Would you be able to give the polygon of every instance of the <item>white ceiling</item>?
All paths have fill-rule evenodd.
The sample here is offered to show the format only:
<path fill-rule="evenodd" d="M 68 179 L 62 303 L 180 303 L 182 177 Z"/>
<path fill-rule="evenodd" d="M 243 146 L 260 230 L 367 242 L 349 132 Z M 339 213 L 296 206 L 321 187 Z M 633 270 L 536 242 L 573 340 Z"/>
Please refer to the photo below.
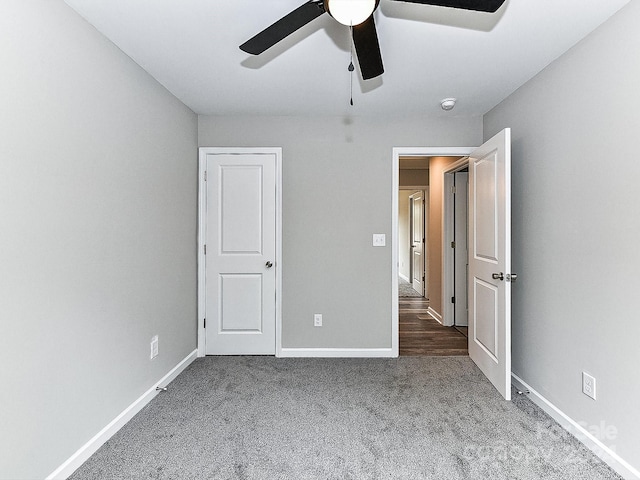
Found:
<path fill-rule="evenodd" d="M 215 115 L 447 115 L 465 116 L 484 114 L 625 5 L 630 0 L 508 0 L 496 14 L 490 14 L 382 0 L 375 17 L 386 72 L 381 77 L 364 82 L 354 75 L 354 107 L 349 106 L 350 75 L 348 71 L 350 44 L 349 30 L 325 14 L 260 56 L 252 57 L 239 50 L 239 45 L 307 0 L 64 0 L 196 113 Z M 458 97 L 458 105 L 451 113 L 440 111 L 439 102 L 446 97 Z"/>

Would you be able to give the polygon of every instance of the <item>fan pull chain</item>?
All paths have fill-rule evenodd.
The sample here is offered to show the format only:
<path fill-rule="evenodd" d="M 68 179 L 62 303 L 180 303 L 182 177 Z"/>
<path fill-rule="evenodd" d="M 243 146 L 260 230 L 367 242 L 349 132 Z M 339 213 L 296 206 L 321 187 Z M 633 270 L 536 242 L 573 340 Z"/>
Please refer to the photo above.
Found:
<path fill-rule="evenodd" d="M 352 106 L 354 105 L 353 98 L 353 73 L 355 69 L 353 62 L 353 26 L 350 26 L 351 41 L 350 42 L 351 49 L 350 50 L 350 63 L 348 67 L 348 71 L 350 72 L 350 105 Z"/>

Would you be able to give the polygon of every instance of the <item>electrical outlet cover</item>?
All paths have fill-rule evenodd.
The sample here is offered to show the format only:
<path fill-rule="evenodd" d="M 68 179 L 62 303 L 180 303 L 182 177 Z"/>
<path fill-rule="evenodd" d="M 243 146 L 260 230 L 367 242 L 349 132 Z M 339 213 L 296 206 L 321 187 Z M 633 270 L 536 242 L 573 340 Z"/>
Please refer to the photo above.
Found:
<path fill-rule="evenodd" d="M 596 378 L 587 373 L 583 371 L 583 393 L 596 401 Z"/>
<path fill-rule="evenodd" d="M 384 234 L 373 234 L 373 238 L 372 240 L 373 246 L 379 247 L 383 247 L 386 246 L 386 235 Z"/>

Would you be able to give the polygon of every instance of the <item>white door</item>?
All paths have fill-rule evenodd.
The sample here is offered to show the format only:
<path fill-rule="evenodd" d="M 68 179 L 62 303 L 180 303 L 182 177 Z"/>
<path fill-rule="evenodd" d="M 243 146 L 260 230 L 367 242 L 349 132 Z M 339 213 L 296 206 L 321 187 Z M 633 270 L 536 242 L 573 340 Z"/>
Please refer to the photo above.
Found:
<path fill-rule="evenodd" d="M 424 295 L 424 199 L 424 193 L 421 191 L 410 196 L 411 214 L 411 256 L 412 286 L 414 290 Z"/>
<path fill-rule="evenodd" d="M 472 153 L 469 158 L 469 349 L 469 355 L 506 400 L 511 400 L 511 272 L 511 256 L 510 203 L 511 193 L 510 178 L 511 146 L 510 129 L 505 129 Z"/>
<path fill-rule="evenodd" d="M 276 224 L 276 154 L 247 153 L 243 154 L 206 154 L 206 240 L 205 271 L 206 354 L 213 355 L 261 354 L 275 355 L 276 341 Z"/>

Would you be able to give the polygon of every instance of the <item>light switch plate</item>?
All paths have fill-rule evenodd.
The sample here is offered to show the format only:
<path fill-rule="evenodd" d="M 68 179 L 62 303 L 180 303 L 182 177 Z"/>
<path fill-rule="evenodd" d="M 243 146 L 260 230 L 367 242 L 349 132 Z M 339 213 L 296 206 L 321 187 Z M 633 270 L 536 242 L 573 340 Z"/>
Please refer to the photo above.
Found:
<path fill-rule="evenodd" d="M 158 354 L 158 335 L 156 335 L 152 337 L 150 344 L 150 359 L 151 359 L 155 358 Z"/>
<path fill-rule="evenodd" d="M 378 247 L 382 247 L 386 246 L 386 235 L 384 234 L 373 234 L 373 246 Z"/>

